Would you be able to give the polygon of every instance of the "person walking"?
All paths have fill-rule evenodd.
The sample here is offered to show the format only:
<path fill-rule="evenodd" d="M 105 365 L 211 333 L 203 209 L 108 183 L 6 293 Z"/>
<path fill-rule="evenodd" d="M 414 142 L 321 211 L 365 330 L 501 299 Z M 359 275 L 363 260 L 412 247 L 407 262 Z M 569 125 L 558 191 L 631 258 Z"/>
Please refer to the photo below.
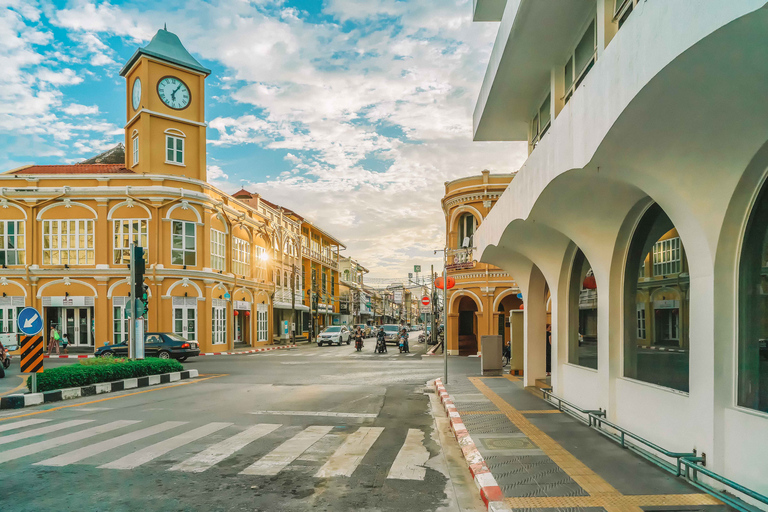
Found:
<path fill-rule="evenodd" d="M 60 339 L 60 335 L 58 331 L 55 326 L 51 326 L 48 349 L 48 355 L 50 355 L 54 352 L 59 355 L 59 345 L 58 343 Z"/>
<path fill-rule="evenodd" d="M 64 354 L 68 354 L 67 348 L 69 343 L 68 336 L 65 332 L 61 337 L 62 349 L 62 353 Z"/>

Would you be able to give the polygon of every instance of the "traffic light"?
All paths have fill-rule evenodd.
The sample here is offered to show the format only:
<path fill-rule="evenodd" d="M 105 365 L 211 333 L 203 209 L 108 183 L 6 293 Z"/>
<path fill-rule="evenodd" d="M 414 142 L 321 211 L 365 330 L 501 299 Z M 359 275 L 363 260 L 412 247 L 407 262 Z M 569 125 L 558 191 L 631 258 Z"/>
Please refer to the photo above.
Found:
<path fill-rule="evenodd" d="M 148 286 L 144 284 L 145 261 L 144 256 L 144 248 L 134 245 L 132 257 L 133 264 L 131 270 L 134 286 L 132 293 L 134 299 L 136 314 L 137 318 L 145 315 L 148 307 Z"/>

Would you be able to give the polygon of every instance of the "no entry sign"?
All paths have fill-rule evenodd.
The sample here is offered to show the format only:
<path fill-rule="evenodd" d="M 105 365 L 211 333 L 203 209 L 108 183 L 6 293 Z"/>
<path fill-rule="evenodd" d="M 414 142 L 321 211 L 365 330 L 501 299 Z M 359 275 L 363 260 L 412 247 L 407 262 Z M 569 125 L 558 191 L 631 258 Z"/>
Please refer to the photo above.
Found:
<path fill-rule="evenodd" d="M 427 296 L 423 296 L 421 300 L 422 305 L 427 306 L 430 304 L 430 298 Z"/>

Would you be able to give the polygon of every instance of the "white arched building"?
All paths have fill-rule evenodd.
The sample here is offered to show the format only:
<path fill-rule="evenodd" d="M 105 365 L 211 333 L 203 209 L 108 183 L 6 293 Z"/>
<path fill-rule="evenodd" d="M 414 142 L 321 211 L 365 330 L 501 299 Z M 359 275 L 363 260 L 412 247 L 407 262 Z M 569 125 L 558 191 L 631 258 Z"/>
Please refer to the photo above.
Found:
<path fill-rule="evenodd" d="M 510 271 L 523 293 L 525 305 L 525 384 L 545 376 L 546 292 L 551 293 L 552 392 L 586 409 L 604 408 L 610 420 L 672 451 L 706 453 L 706 467 L 759 492 L 768 494 L 768 189 L 768 105 L 765 92 L 768 81 L 768 7 L 764 0 L 475 0 L 475 20 L 501 22 L 473 118 L 476 141 L 528 141 L 530 156 L 474 236 L 480 260 Z"/>

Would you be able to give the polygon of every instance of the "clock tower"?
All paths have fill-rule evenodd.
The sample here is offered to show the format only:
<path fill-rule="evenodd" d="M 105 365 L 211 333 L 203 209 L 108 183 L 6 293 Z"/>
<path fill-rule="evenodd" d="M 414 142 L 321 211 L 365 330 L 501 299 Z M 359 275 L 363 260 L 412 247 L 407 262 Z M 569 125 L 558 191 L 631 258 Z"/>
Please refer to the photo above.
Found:
<path fill-rule="evenodd" d="M 126 167 L 139 174 L 160 174 L 182 176 L 206 182 L 206 128 L 204 106 L 204 81 L 211 71 L 203 66 L 186 50 L 177 36 L 162 28 L 156 34 L 148 45 L 137 50 L 122 69 L 120 75 L 126 77 L 127 91 L 127 122 L 125 128 Z"/>

